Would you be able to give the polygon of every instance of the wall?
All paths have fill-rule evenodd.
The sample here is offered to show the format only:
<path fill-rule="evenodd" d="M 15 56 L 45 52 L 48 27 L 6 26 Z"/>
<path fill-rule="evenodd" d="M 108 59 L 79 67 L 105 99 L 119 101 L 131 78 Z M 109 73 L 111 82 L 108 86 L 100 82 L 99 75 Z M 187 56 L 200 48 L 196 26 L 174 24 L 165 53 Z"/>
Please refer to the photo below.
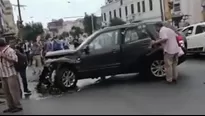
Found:
<path fill-rule="evenodd" d="M 179 3 L 180 3 L 180 11 L 176 12 L 174 10 L 174 13 L 180 13 L 186 15 L 190 15 L 188 21 L 191 25 L 192 24 L 200 22 L 203 20 L 201 13 L 202 12 L 201 1 L 202 0 L 174 0 L 174 2 Z"/>
<path fill-rule="evenodd" d="M 145 0 L 145 12 L 142 12 L 143 10 L 142 6 L 142 2 L 143 0 L 127 0 L 123 0 L 123 4 L 121 6 L 121 1 L 119 0 L 120 1 L 115 1 L 102 7 L 101 8 L 102 15 L 103 17 L 103 21 L 109 24 L 110 19 L 109 14 L 110 10 L 112 13 L 112 19 L 114 16 L 114 10 L 116 10 L 117 17 L 121 17 L 119 15 L 119 8 L 121 8 L 122 14 L 122 15 L 121 19 L 125 21 L 129 22 L 130 19 L 134 21 L 142 20 L 146 21 L 160 21 L 161 19 L 160 1 L 161 0 L 152 0 L 153 5 L 153 9 L 151 12 L 149 5 L 149 0 Z M 131 4 L 134 4 L 134 14 L 131 13 Z M 140 8 L 141 12 L 140 13 L 138 13 L 138 9 L 137 5 L 139 1 L 140 3 Z M 127 6 L 128 8 L 128 16 L 126 16 L 125 11 L 125 7 Z M 105 20 L 104 13 L 106 14 L 106 19 L 108 20 Z"/>

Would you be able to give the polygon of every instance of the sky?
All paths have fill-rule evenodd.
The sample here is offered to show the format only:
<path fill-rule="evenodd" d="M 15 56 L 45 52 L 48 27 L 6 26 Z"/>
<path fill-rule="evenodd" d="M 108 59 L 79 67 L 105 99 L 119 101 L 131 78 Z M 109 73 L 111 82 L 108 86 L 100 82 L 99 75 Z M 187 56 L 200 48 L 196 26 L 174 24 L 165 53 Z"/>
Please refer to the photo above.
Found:
<path fill-rule="evenodd" d="M 96 13 L 94 14 L 99 15 L 101 14 L 100 9 L 100 7 L 104 5 L 105 1 L 106 0 L 20 0 L 20 4 L 22 5 L 26 5 L 26 7 L 22 8 L 21 9 L 22 14 L 22 18 L 24 22 L 41 22 L 45 28 L 47 27 L 47 23 L 51 21 L 53 19 L 58 19 L 62 18 L 65 20 L 75 20 L 72 18 L 65 18 L 65 17 L 84 16 L 85 12 L 89 13 L 87 14 Z M 18 16 L 18 11 L 17 7 L 13 7 L 14 13 L 14 17 L 16 21 Z M 10 0 L 12 4 L 17 4 L 17 0 Z M 67 2 L 69 1 L 70 3 Z"/>

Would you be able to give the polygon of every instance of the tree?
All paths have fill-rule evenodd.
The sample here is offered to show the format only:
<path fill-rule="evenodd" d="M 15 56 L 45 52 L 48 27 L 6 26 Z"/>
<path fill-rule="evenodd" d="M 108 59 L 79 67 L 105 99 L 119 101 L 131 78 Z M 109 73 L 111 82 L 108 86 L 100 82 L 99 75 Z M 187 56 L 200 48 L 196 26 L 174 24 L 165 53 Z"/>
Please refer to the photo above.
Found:
<path fill-rule="evenodd" d="M 83 21 L 84 29 L 85 33 L 89 34 L 88 35 L 92 34 L 92 15 L 88 15 L 86 14 Z M 98 16 L 97 18 L 94 14 L 93 16 L 93 20 L 94 30 L 98 30 L 96 29 L 100 26 L 97 22 L 97 20 Z"/>
<path fill-rule="evenodd" d="M 111 19 L 110 22 L 110 26 L 114 26 L 126 24 L 126 22 L 121 19 L 116 17 L 116 18 Z"/>
<path fill-rule="evenodd" d="M 75 38 L 79 38 L 81 33 L 82 35 L 83 33 L 83 32 L 81 28 L 79 27 L 73 26 L 71 29 L 70 35 L 74 37 Z"/>
<path fill-rule="evenodd" d="M 27 23 L 23 28 L 23 39 L 25 40 L 32 41 L 30 40 L 35 41 L 36 41 L 36 37 L 39 35 L 43 34 L 44 32 L 43 27 L 41 23 Z"/>

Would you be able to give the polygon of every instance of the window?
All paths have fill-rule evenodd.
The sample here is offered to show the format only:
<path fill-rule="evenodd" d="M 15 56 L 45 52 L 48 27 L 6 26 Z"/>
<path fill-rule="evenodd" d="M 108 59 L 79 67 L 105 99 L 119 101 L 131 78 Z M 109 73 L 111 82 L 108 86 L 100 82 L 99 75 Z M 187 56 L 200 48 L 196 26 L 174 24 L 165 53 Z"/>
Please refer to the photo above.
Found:
<path fill-rule="evenodd" d="M 127 17 L 128 13 L 128 9 L 126 5 L 125 7 L 125 14 Z"/>
<path fill-rule="evenodd" d="M 128 29 L 125 35 L 125 43 L 131 42 L 139 39 L 139 37 L 137 31 L 134 29 L 130 29 L 129 31 Z"/>
<path fill-rule="evenodd" d="M 108 20 L 106 18 L 106 13 L 104 13 L 104 21 Z"/>
<path fill-rule="evenodd" d="M 125 35 L 125 41 L 126 43 L 136 41 L 134 40 L 145 39 L 150 38 L 148 33 L 147 32 L 145 28 L 139 28 L 141 29 L 134 28 L 132 29 L 127 30 L 126 34 Z"/>
<path fill-rule="evenodd" d="M 205 32 L 205 25 L 200 25 L 196 27 L 196 31 L 195 34 L 200 34 L 204 32 Z"/>
<path fill-rule="evenodd" d="M 149 0 L 149 3 L 150 11 L 154 10 L 153 9 L 153 1 L 151 0 Z"/>
<path fill-rule="evenodd" d="M 120 7 L 119 9 L 119 16 L 121 19 L 122 16 L 122 12 Z"/>
<path fill-rule="evenodd" d="M 114 18 L 118 17 L 116 15 L 116 10 L 114 10 Z"/>
<path fill-rule="evenodd" d="M 112 18 L 112 12 L 110 10 L 109 14 L 111 20 Z"/>
<path fill-rule="evenodd" d="M 120 0 L 120 4 L 123 5 L 123 0 Z"/>
<path fill-rule="evenodd" d="M 119 31 L 109 31 L 111 32 L 106 32 L 101 34 L 94 39 L 90 44 L 89 46 L 91 50 L 97 50 L 109 47 L 113 47 L 111 46 L 119 44 L 118 43 L 118 36 L 119 32 L 118 34 Z"/>
<path fill-rule="evenodd" d="M 138 10 L 139 14 L 141 11 L 140 2 L 137 3 Z"/>
<path fill-rule="evenodd" d="M 186 37 L 192 35 L 193 31 L 193 26 L 189 27 L 185 29 L 182 31 Z"/>
<path fill-rule="evenodd" d="M 143 12 L 145 12 L 145 1 L 142 1 L 142 4 Z"/>
<path fill-rule="evenodd" d="M 174 10 L 175 12 L 180 11 L 181 11 L 180 4 L 181 3 L 176 3 L 178 4 L 174 4 Z"/>
<path fill-rule="evenodd" d="M 131 4 L 131 13 L 134 14 L 134 4 Z"/>

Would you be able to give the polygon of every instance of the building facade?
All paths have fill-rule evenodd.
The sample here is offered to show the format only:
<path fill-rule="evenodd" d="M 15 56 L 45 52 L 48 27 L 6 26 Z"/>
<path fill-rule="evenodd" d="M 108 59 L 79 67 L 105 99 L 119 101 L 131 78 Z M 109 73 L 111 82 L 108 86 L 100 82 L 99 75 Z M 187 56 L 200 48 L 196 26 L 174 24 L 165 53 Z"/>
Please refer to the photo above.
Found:
<path fill-rule="evenodd" d="M 14 18 L 12 5 L 10 1 L 8 0 L 0 0 L 0 29 L 2 33 L 15 33 L 17 32 L 17 28 L 15 24 Z"/>
<path fill-rule="evenodd" d="M 185 22 L 185 20 L 191 24 L 198 23 L 204 20 L 203 19 L 203 18 L 201 13 L 203 8 L 202 7 L 202 1 L 200 0 L 172 0 L 173 2 L 173 12 L 172 10 L 173 16 L 182 16 L 183 14 L 182 20 L 184 20 Z"/>
<path fill-rule="evenodd" d="M 101 9 L 103 20 L 103 24 L 108 25 L 111 19 L 116 17 L 120 18 L 124 21 L 128 22 L 137 21 L 161 21 L 162 19 L 161 5 L 160 0 L 106 0 L 105 3 L 105 4 Z"/>
<path fill-rule="evenodd" d="M 3 1 L 5 5 L 5 10 L 4 14 L 7 24 L 6 32 L 7 31 L 9 33 L 16 33 L 17 29 L 16 31 L 16 27 L 14 19 L 13 8 L 11 2 L 8 0 L 3 0 Z"/>

